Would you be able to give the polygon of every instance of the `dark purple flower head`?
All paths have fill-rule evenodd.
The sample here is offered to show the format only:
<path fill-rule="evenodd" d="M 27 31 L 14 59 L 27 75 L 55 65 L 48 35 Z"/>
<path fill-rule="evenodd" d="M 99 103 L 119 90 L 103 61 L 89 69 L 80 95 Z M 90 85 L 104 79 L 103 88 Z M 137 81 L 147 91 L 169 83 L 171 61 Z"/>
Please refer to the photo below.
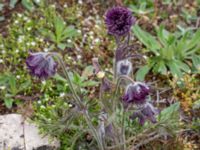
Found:
<path fill-rule="evenodd" d="M 135 24 L 135 19 L 132 15 L 132 12 L 128 9 L 127 8 L 118 6 L 110 9 L 106 12 L 106 17 L 105 22 L 107 26 L 108 30 L 108 33 L 112 35 L 119 36 L 123 36 L 127 34 L 130 30 L 132 25 Z"/>
<path fill-rule="evenodd" d="M 139 82 L 135 82 L 133 85 L 132 83 L 127 86 L 124 96 L 122 98 L 124 103 L 128 104 L 131 103 L 137 104 L 141 105 L 139 104 L 144 104 L 146 102 L 146 98 L 149 94 L 150 90 L 148 86 L 144 83 Z"/>
<path fill-rule="evenodd" d="M 53 76 L 56 72 L 57 63 L 54 60 L 51 54 L 50 56 L 49 53 L 39 52 L 37 53 L 30 53 L 30 54 L 26 60 L 26 63 L 31 74 L 35 76 L 40 78 L 41 79 L 47 79 L 49 77 Z"/>
<path fill-rule="evenodd" d="M 134 120 L 134 119 L 138 118 L 139 119 L 139 123 L 142 125 L 144 125 L 144 124 L 146 120 L 150 120 L 152 123 L 156 123 L 156 121 L 155 114 L 156 116 L 159 112 L 158 109 L 154 108 L 154 106 L 149 103 L 146 103 L 143 108 L 138 111 L 134 112 L 132 116 L 130 118 Z"/>

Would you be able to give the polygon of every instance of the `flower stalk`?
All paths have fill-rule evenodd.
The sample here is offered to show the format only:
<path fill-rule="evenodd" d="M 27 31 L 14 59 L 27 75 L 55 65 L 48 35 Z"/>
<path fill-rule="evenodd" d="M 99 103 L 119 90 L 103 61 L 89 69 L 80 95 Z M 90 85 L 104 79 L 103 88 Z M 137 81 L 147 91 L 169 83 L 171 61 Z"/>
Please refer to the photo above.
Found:
<path fill-rule="evenodd" d="M 82 102 L 80 98 L 76 92 L 71 81 L 67 70 L 61 57 L 62 56 L 57 55 L 59 54 L 54 53 L 54 57 L 55 55 L 58 60 L 62 68 L 64 74 L 68 82 L 70 90 L 71 90 L 73 96 L 80 108 L 84 109 L 83 113 L 84 111 L 83 115 L 90 129 L 91 129 L 92 133 L 96 140 L 100 149 L 100 150 L 104 150 L 104 147 L 102 141 L 99 136 L 98 132 L 97 131 L 93 125 L 89 115 L 87 109 L 84 108 L 84 104 Z"/>

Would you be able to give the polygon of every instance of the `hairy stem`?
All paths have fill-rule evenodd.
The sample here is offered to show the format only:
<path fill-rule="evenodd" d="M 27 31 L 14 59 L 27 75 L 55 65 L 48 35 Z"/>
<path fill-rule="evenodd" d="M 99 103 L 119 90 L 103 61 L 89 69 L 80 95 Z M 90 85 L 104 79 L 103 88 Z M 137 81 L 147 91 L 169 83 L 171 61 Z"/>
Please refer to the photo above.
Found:
<path fill-rule="evenodd" d="M 77 93 L 76 92 L 74 88 L 68 73 L 68 71 L 65 67 L 65 65 L 61 57 L 61 55 L 60 57 L 57 53 L 53 53 L 56 57 L 58 60 L 63 70 L 65 76 L 68 82 L 69 86 L 70 89 L 74 98 L 79 106 L 79 107 L 84 109 L 84 105 L 81 100 Z M 88 125 L 92 132 L 92 133 L 96 140 L 100 149 L 100 150 L 104 150 L 104 148 L 99 136 L 98 132 L 97 131 L 93 125 L 87 110 L 85 110 L 83 114 L 86 121 Z"/>

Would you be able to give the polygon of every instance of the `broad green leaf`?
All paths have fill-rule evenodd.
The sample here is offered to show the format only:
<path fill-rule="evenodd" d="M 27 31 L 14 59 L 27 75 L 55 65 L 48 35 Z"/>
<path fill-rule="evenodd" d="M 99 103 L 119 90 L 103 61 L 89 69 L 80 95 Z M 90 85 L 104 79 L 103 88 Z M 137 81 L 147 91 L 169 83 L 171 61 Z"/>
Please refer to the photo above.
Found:
<path fill-rule="evenodd" d="M 139 81 L 143 81 L 146 75 L 149 71 L 151 68 L 150 66 L 146 65 L 140 68 L 139 69 L 136 73 L 136 80 Z"/>
<path fill-rule="evenodd" d="M 0 3 L 0 11 L 2 11 L 4 6 L 4 4 Z"/>
<path fill-rule="evenodd" d="M 10 0 L 9 6 L 12 8 L 14 8 L 16 4 L 18 1 L 19 0 Z"/>
<path fill-rule="evenodd" d="M 198 29 L 192 38 L 189 42 L 188 45 L 187 43 L 185 49 L 190 49 L 194 48 L 198 43 L 199 45 L 200 37 L 200 29 Z"/>
<path fill-rule="evenodd" d="M 4 16 L 0 16 L 0 21 L 4 21 L 5 19 L 5 17 Z"/>
<path fill-rule="evenodd" d="M 167 72 L 167 70 L 165 62 L 161 60 L 162 61 L 157 62 L 157 64 L 155 64 L 153 68 L 153 72 L 155 72 L 160 73 L 165 75 Z"/>
<path fill-rule="evenodd" d="M 173 120 L 171 119 L 176 119 L 178 122 L 179 116 L 180 103 L 178 102 L 174 104 L 173 104 L 170 106 L 161 111 L 160 115 L 159 116 L 159 121 L 164 121 L 162 122 Z"/>
<path fill-rule="evenodd" d="M 11 98 L 5 98 L 4 101 L 5 106 L 9 109 L 12 108 L 14 100 Z"/>
<path fill-rule="evenodd" d="M 134 25 L 132 29 L 134 33 L 134 34 L 147 48 L 148 49 L 155 53 L 157 53 L 157 49 L 158 51 L 161 47 L 159 43 L 152 35 L 145 31 L 141 29 L 138 25 Z"/>
<path fill-rule="evenodd" d="M 21 1 L 22 5 L 28 10 L 31 11 L 33 11 L 34 7 L 33 3 L 29 0 L 23 0 Z"/>
<path fill-rule="evenodd" d="M 62 39 L 65 39 L 70 37 L 74 37 L 78 35 L 78 33 L 76 29 L 72 26 L 68 26 L 68 28 L 67 26 L 63 32 Z"/>
<path fill-rule="evenodd" d="M 9 78 L 9 84 L 12 96 L 13 94 L 14 96 L 17 92 L 16 82 L 16 78 L 12 75 L 10 75 Z"/>
<path fill-rule="evenodd" d="M 0 75 L 0 85 L 4 85 L 8 82 L 8 78 L 7 75 Z"/>
<path fill-rule="evenodd" d="M 67 83 L 67 80 L 58 74 L 55 74 L 53 77 L 54 79 L 58 81 L 65 82 Z"/>
<path fill-rule="evenodd" d="M 200 99 L 196 101 L 193 103 L 193 104 L 192 108 L 195 109 L 200 109 Z"/>
<path fill-rule="evenodd" d="M 60 17 L 56 16 L 54 19 L 54 24 L 56 37 L 58 42 L 62 41 L 61 40 L 61 39 L 65 26 L 63 19 Z"/>
<path fill-rule="evenodd" d="M 27 89 L 31 84 L 31 82 L 32 81 L 28 80 L 26 81 L 20 85 L 18 89 L 17 88 L 17 92 L 20 92 Z"/>
<path fill-rule="evenodd" d="M 93 66 L 89 65 L 91 66 L 88 66 L 83 70 L 82 75 L 83 78 L 87 79 L 88 77 L 93 75 L 93 70 L 94 70 Z"/>
<path fill-rule="evenodd" d="M 59 49 L 60 48 L 62 50 L 64 50 L 67 46 L 68 45 L 64 43 L 60 43 L 57 45 Z"/>
<path fill-rule="evenodd" d="M 192 60 L 193 64 L 197 70 L 200 70 L 200 55 L 192 55 Z"/>
<path fill-rule="evenodd" d="M 167 32 L 164 28 L 164 26 L 160 25 L 162 26 L 159 26 L 158 30 L 157 28 L 157 35 L 159 39 L 159 41 L 164 45 L 162 46 L 167 46 L 167 42 L 168 36 L 169 35 L 168 30 Z"/>
<path fill-rule="evenodd" d="M 191 71 L 190 67 L 185 63 L 178 60 L 176 60 L 176 63 L 179 67 L 180 68 L 184 71 L 188 73 Z"/>
<path fill-rule="evenodd" d="M 95 86 L 99 84 L 99 82 L 93 81 L 89 81 L 91 80 L 87 81 L 84 81 L 81 85 L 81 87 L 88 87 Z"/>
<path fill-rule="evenodd" d="M 169 67 L 170 71 L 174 77 L 181 77 L 182 75 L 182 73 L 179 67 L 176 63 L 177 62 L 172 61 L 170 62 L 168 62 L 167 65 Z"/>

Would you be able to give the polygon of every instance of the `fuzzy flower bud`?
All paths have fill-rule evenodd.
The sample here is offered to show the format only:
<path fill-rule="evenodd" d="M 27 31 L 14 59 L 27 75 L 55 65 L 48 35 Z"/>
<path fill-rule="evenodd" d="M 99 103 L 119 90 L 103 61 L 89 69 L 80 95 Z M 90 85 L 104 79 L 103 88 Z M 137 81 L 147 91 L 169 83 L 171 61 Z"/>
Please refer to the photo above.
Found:
<path fill-rule="evenodd" d="M 148 86 L 144 83 L 138 82 L 134 82 L 136 83 L 132 83 L 127 86 L 125 92 L 124 96 L 122 98 L 123 102 L 126 104 L 132 103 L 137 105 L 144 104 L 146 102 L 146 98 L 149 94 L 150 90 Z"/>
<path fill-rule="evenodd" d="M 118 6 L 119 7 L 114 7 L 110 9 L 106 12 L 106 17 L 105 22 L 107 26 L 108 30 L 108 33 L 112 35 L 119 36 L 123 36 L 127 34 L 130 30 L 132 25 L 135 24 L 135 19 L 132 15 L 132 12 L 128 9 L 127 8 Z"/>
<path fill-rule="evenodd" d="M 26 63 L 31 74 L 35 76 L 40 78 L 41 79 L 47 79 L 49 77 L 53 76 L 56 72 L 57 64 L 54 60 L 51 54 L 50 56 L 49 53 L 41 52 L 37 52 L 39 53 L 30 53 L 30 54 L 26 60 Z"/>
<path fill-rule="evenodd" d="M 119 61 L 117 63 L 117 74 L 120 75 L 129 75 L 131 73 L 132 69 L 132 63 L 127 59 Z"/>

